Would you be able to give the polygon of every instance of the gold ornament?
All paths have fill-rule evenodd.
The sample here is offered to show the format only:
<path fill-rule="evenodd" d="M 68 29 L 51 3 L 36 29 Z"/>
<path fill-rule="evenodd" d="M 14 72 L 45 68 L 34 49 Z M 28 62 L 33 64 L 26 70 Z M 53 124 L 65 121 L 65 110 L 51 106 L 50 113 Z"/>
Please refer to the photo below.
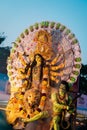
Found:
<path fill-rule="evenodd" d="M 37 32 L 36 32 L 34 40 L 37 44 L 36 48 L 34 52 L 34 54 L 40 54 L 44 59 L 49 60 L 54 56 L 54 53 L 52 47 L 52 37 L 50 33 L 45 30 L 41 30 Z"/>

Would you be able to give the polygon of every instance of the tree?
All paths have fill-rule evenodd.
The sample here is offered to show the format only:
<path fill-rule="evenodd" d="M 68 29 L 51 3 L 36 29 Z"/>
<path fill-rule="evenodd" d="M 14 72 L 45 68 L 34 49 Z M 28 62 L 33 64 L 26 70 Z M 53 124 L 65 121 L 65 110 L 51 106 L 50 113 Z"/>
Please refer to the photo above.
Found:
<path fill-rule="evenodd" d="M 5 34 L 4 36 L 4 31 L 3 33 L 0 33 L 0 44 L 2 44 L 2 43 L 6 38 Z"/>
<path fill-rule="evenodd" d="M 83 65 L 82 63 L 82 67 L 80 72 L 79 83 L 79 88 L 81 93 L 87 94 L 87 65 Z"/>

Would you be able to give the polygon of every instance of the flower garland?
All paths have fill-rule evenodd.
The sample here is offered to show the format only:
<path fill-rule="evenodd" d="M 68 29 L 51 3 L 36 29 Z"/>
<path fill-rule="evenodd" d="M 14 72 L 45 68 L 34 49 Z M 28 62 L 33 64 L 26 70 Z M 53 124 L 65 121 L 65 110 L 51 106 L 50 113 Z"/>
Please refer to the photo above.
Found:
<path fill-rule="evenodd" d="M 35 115 L 44 110 L 46 98 L 47 98 L 47 95 L 49 87 L 49 68 L 47 67 L 46 66 L 43 70 L 43 79 L 41 84 L 41 88 L 42 92 L 41 90 L 41 96 L 40 103 L 38 107 L 35 111 L 34 113 Z"/>

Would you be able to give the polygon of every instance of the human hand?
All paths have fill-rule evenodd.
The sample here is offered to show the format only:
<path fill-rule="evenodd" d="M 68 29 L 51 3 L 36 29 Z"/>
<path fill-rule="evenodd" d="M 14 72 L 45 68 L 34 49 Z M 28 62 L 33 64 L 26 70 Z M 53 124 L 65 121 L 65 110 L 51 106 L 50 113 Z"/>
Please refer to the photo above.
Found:
<path fill-rule="evenodd" d="M 66 106 L 66 109 L 69 110 L 69 106 Z"/>
<path fill-rule="evenodd" d="M 23 122 L 29 122 L 29 118 L 25 118 L 27 119 L 22 119 Z"/>
<path fill-rule="evenodd" d="M 64 108 L 64 109 L 69 110 L 69 106 L 65 105 Z"/>

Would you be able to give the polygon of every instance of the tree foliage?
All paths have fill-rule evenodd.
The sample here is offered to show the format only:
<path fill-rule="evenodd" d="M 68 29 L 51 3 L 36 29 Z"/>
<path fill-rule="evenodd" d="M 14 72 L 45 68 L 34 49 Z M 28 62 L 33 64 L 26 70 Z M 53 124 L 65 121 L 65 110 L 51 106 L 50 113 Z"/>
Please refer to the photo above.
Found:
<path fill-rule="evenodd" d="M 4 36 L 4 31 L 3 33 L 0 33 L 0 44 L 2 44 L 2 43 L 6 38 L 5 34 Z"/>
<path fill-rule="evenodd" d="M 82 67 L 80 73 L 79 84 L 79 88 L 81 93 L 87 94 L 87 65 L 83 65 L 82 63 Z"/>

